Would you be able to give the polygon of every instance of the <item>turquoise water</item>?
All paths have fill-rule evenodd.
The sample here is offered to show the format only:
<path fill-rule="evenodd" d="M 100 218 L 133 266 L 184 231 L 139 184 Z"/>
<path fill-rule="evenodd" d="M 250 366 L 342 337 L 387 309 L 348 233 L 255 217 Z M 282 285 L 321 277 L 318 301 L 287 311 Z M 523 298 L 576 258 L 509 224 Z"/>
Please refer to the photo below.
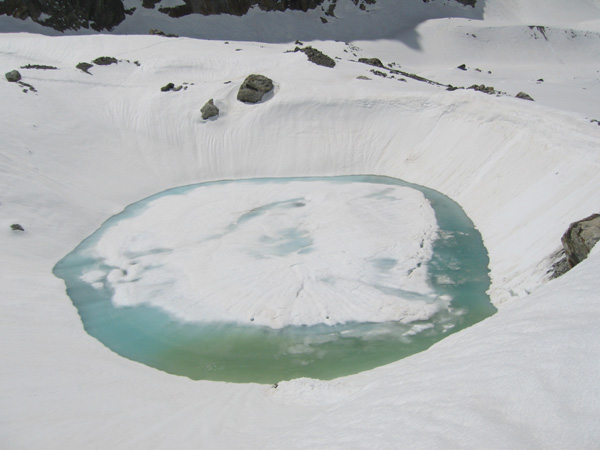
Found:
<path fill-rule="evenodd" d="M 271 383 L 301 377 L 330 379 L 359 372 L 392 362 L 426 349 L 446 336 L 480 321 L 496 312 L 486 293 L 490 282 L 488 274 L 488 257 L 479 234 L 458 204 L 436 191 L 388 177 L 372 176 L 345 176 L 341 177 L 281 178 L 213 182 L 170 189 L 131 205 L 121 213 L 107 220 L 101 227 L 54 267 L 54 274 L 65 281 L 68 295 L 77 309 L 87 332 L 119 355 L 164 371 L 197 379 L 243 382 Z M 417 333 L 413 323 L 351 323 L 340 325 L 293 326 L 277 329 L 262 326 L 227 323 L 185 323 L 158 309 L 147 306 L 115 307 L 111 300 L 113 293 L 108 287 L 96 288 L 81 280 L 81 276 L 99 264 L 84 252 L 94 245 L 106 229 L 118 221 L 139 214 L 151 201 L 160 197 L 175 196 L 206 185 L 239 183 L 278 184 L 290 182 L 326 181 L 333 184 L 356 183 L 405 186 L 416 189 L 423 193 L 434 209 L 440 232 L 434 244 L 434 255 L 427 265 L 430 285 L 438 295 L 447 295 L 452 298 L 450 308 L 438 313 L 427 321 L 417 322 Z M 310 237 L 291 230 L 279 246 L 281 254 L 300 251 L 310 243 Z M 263 207 L 289 208 L 300 207 L 301 199 L 292 199 Z M 394 266 L 395 260 L 382 258 L 374 262 L 383 271 Z M 419 298 L 419 294 L 397 291 L 389 294 Z M 242 220 L 249 220 L 261 210 L 253 210 L 244 215 Z"/>

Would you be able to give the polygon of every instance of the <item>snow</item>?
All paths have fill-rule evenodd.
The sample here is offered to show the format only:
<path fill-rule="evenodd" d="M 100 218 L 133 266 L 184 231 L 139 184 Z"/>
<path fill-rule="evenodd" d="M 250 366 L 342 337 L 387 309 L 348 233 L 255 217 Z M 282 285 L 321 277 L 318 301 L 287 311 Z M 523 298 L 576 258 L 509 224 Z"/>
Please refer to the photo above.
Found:
<path fill-rule="evenodd" d="M 105 271 L 91 270 L 81 278 L 110 288 L 115 306 L 153 305 L 186 322 L 225 322 L 250 323 L 276 328 L 305 325 L 397 321 L 405 323 L 427 319 L 441 307 L 428 285 L 426 267 L 431 255 L 437 227 L 433 209 L 421 193 L 410 188 L 362 183 L 343 184 L 314 180 L 283 183 L 251 182 L 203 185 L 193 190 L 152 200 L 144 210 L 120 220 L 102 232 L 97 243 L 85 251 Z M 424 300 L 418 301 L 383 293 L 382 289 L 421 294 Z M 389 270 L 378 269 L 377 264 L 382 258 L 394 262 Z"/>
<path fill-rule="evenodd" d="M 569 223 L 597 212 L 599 202 L 600 128 L 595 123 L 600 84 L 594 57 L 599 51 L 597 1 L 535 2 L 489 0 L 476 10 L 435 2 L 432 16 L 418 15 L 428 7 L 421 4 L 396 26 L 385 8 L 392 2 L 378 2 L 369 22 L 357 18 L 351 8 L 334 21 L 331 34 L 342 33 L 346 24 L 361 23 L 351 45 L 329 39 L 325 30 L 297 12 L 273 14 L 286 19 L 262 43 L 251 25 L 267 14 L 255 11 L 247 18 L 215 18 L 214 29 L 236 22 L 239 42 L 210 41 L 110 35 L 48 37 L 34 34 L 3 34 L 0 38 L 0 65 L 5 72 L 29 63 L 55 65 L 60 70 L 21 73 L 39 92 L 25 94 L 13 83 L 0 83 L 0 96 L 6 111 L 0 123 L 0 224 L 2 311 L 0 317 L 1 359 L 0 442 L 7 448 L 396 448 L 403 443 L 422 448 L 596 448 L 598 440 L 600 351 L 598 345 L 600 249 L 560 279 L 548 281 L 547 269 Z M 490 255 L 491 299 L 500 309 L 495 316 L 449 337 L 424 352 L 386 366 L 329 382 L 299 379 L 272 386 L 195 381 L 170 375 L 117 356 L 86 334 L 60 280 L 51 275 L 54 264 L 109 218 L 131 203 L 169 188 L 212 180 L 264 177 L 322 176 L 366 173 L 391 176 L 437 189 L 460 203 L 481 233 Z M 354 61 L 362 55 L 400 64 L 404 70 L 457 86 L 491 85 L 509 95 L 498 97 L 468 90 L 449 91 L 408 78 L 406 82 L 374 75 L 369 66 Z M 256 106 L 236 102 L 236 88 L 249 73 L 262 73 L 276 81 L 274 97 Z M 294 48 L 287 20 L 317 40 L 308 43 L 338 59 L 334 69 L 312 65 L 302 53 L 285 53 Z M 114 56 L 125 61 L 81 73 L 74 65 L 101 56 Z M 202 122 L 199 108 L 211 97 L 222 112 L 217 120 Z M 1 30 L 17 31 L 31 23 L 0 17 Z M 159 92 L 165 83 L 195 83 L 178 92 Z M 535 103 L 512 98 L 519 90 L 531 94 Z M 527 25 L 548 26 L 546 39 Z M 11 232 L 11 223 L 21 223 L 24 233 Z M 468 72 L 455 69 L 466 62 Z"/>

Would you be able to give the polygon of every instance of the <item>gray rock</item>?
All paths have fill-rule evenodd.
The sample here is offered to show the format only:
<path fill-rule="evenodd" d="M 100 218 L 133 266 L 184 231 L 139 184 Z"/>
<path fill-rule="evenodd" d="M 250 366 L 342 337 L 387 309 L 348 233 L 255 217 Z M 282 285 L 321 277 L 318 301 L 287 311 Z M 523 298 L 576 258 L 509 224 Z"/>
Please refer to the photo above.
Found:
<path fill-rule="evenodd" d="M 247 103 L 256 103 L 262 100 L 263 96 L 267 93 L 272 91 L 274 86 L 272 80 L 262 75 L 256 74 L 252 74 L 247 77 L 242 84 L 238 92 L 237 99 L 240 101 Z"/>
<path fill-rule="evenodd" d="M 376 58 L 359 58 L 358 62 L 378 67 L 384 68 L 384 66 L 380 59 Z"/>
<path fill-rule="evenodd" d="M 300 51 L 306 54 L 309 60 L 315 64 L 327 67 L 333 68 L 336 64 L 334 60 L 320 51 L 310 46 L 305 48 L 296 47 L 294 51 L 296 52 Z"/>
<path fill-rule="evenodd" d="M 202 118 L 204 120 L 206 120 L 212 117 L 220 115 L 219 114 L 219 110 L 217 106 L 214 103 L 213 99 L 211 99 L 201 108 Z"/>
<path fill-rule="evenodd" d="M 562 242 L 569 265 L 573 267 L 586 258 L 593 247 L 600 239 L 600 214 L 592 214 L 591 216 L 571 224 L 566 232 L 562 237 Z"/>
<path fill-rule="evenodd" d="M 13 224 L 10 226 L 11 230 L 15 231 L 19 231 L 23 232 L 24 230 L 24 228 L 19 224 Z"/>
<path fill-rule="evenodd" d="M 173 90 L 175 86 L 174 83 L 171 82 L 166 85 L 162 87 L 161 86 L 161 91 L 164 92 L 170 91 Z"/>
<path fill-rule="evenodd" d="M 84 72 L 91 75 L 91 74 L 89 71 L 90 68 L 94 65 L 89 63 L 83 62 L 76 64 L 76 68 L 83 71 Z"/>
<path fill-rule="evenodd" d="M 116 58 L 107 56 L 103 56 L 97 58 L 93 60 L 93 63 L 97 65 L 109 65 L 118 63 L 118 61 Z"/>
<path fill-rule="evenodd" d="M 518 98 L 531 101 L 534 101 L 534 99 L 530 96 L 527 94 L 523 92 L 520 92 L 514 97 Z"/>
<path fill-rule="evenodd" d="M 5 75 L 6 79 L 10 82 L 17 82 L 21 80 L 21 75 L 17 70 L 13 70 L 11 71 L 6 73 Z"/>
<path fill-rule="evenodd" d="M 457 69 L 459 69 L 465 71 L 467 70 L 467 68 L 465 64 L 462 64 L 458 66 Z"/>

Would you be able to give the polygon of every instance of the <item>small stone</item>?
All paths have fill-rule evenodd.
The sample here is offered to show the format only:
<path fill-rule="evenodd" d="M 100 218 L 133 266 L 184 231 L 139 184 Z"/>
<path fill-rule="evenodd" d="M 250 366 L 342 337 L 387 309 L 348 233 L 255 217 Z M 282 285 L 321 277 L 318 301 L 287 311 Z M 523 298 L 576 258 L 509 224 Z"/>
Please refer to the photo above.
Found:
<path fill-rule="evenodd" d="M 238 92 L 237 99 L 242 102 L 249 103 L 256 103 L 262 100 L 263 96 L 267 93 L 272 91 L 274 86 L 272 80 L 262 75 L 256 74 L 252 74 L 247 77 L 242 84 Z"/>
<path fill-rule="evenodd" d="M 466 64 L 462 64 L 456 68 L 464 71 L 468 70 L 467 69 Z"/>
<path fill-rule="evenodd" d="M 10 82 L 17 82 L 21 80 L 21 75 L 17 70 L 13 70 L 11 71 L 6 73 L 5 75 L 6 79 Z"/>
<path fill-rule="evenodd" d="M 360 80 L 370 80 L 372 79 L 368 77 L 363 75 L 361 75 L 357 76 L 357 79 Z"/>
<path fill-rule="evenodd" d="M 218 116 L 219 114 L 219 110 L 217 106 L 214 103 L 213 99 L 211 99 L 201 108 L 202 118 L 204 120 L 206 120 L 212 117 Z"/>
<path fill-rule="evenodd" d="M 525 100 L 534 101 L 534 99 L 530 96 L 527 94 L 523 92 L 519 92 L 516 96 L 516 98 L 524 99 Z"/>
<path fill-rule="evenodd" d="M 9 227 L 14 231 L 18 231 L 23 232 L 24 230 L 24 228 L 19 224 L 13 224 Z"/>
<path fill-rule="evenodd" d="M 161 91 L 164 92 L 170 91 L 171 90 L 175 87 L 174 84 L 175 83 L 168 83 L 168 84 L 162 87 L 161 86 Z"/>

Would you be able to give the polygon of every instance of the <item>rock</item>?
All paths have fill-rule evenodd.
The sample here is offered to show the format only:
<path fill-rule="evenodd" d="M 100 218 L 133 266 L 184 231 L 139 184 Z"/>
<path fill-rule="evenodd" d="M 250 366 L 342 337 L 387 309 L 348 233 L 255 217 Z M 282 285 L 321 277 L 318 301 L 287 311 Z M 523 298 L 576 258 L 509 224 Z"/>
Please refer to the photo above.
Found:
<path fill-rule="evenodd" d="M 600 239 L 600 214 L 592 214 L 591 216 L 571 224 L 561 239 L 566 255 L 570 267 L 573 267 L 586 258 L 593 247 Z"/>
<path fill-rule="evenodd" d="M 262 75 L 256 74 L 252 74 L 247 77 L 242 84 L 238 92 L 237 99 L 240 101 L 247 103 L 256 103 L 262 100 L 264 94 L 272 91 L 274 86 L 272 80 Z"/>
<path fill-rule="evenodd" d="M 481 92 L 492 95 L 497 93 L 494 88 L 493 86 L 486 86 L 482 84 L 480 85 L 473 85 L 467 88 L 473 90 Z"/>
<path fill-rule="evenodd" d="M 356 79 L 361 80 L 370 80 L 372 79 L 363 75 L 360 75 L 356 77 Z"/>
<path fill-rule="evenodd" d="M 534 99 L 530 96 L 527 94 L 523 92 L 520 92 L 514 97 L 518 98 L 531 101 L 534 101 Z"/>
<path fill-rule="evenodd" d="M 149 32 L 150 35 L 154 35 L 166 37 L 179 37 L 179 35 L 173 34 L 168 34 L 160 30 L 156 29 L 150 29 Z"/>
<path fill-rule="evenodd" d="M 89 71 L 90 68 L 94 65 L 89 63 L 83 62 L 77 64 L 76 68 L 82 71 L 91 75 L 91 74 Z"/>
<path fill-rule="evenodd" d="M 372 73 L 375 75 L 386 78 L 387 76 L 387 74 L 383 72 L 376 70 L 371 70 L 371 74 Z"/>
<path fill-rule="evenodd" d="M 211 99 L 201 108 L 202 118 L 204 120 L 206 120 L 212 117 L 217 116 L 219 115 L 219 111 L 218 107 L 214 105 L 214 103 L 213 99 Z"/>
<path fill-rule="evenodd" d="M 93 63 L 97 65 L 109 65 L 118 63 L 118 61 L 116 58 L 107 56 L 103 56 L 97 58 L 93 60 Z"/>
<path fill-rule="evenodd" d="M 170 90 L 174 89 L 175 86 L 174 83 L 168 83 L 168 84 L 162 87 L 161 86 L 161 91 L 164 92 L 170 91 Z"/>
<path fill-rule="evenodd" d="M 11 230 L 15 231 L 19 231 L 23 232 L 24 230 L 24 228 L 19 224 L 13 224 L 10 226 Z"/>
<path fill-rule="evenodd" d="M 11 71 L 6 73 L 5 75 L 6 79 L 10 82 L 17 82 L 21 80 L 21 75 L 17 70 L 13 70 Z"/>
<path fill-rule="evenodd" d="M 382 62 L 377 58 L 359 58 L 358 62 L 378 67 L 383 68 L 384 68 L 384 66 Z"/>
<path fill-rule="evenodd" d="M 333 68 L 336 64 L 334 60 L 320 51 L 314 48 L 309 46 L 310 47 L 302 48 L 296 47 L 294 51 L 297 52 L 299 51 L 305 53 L 310 61 L 316 64 L 321 66 Z"/>
<path fill-rule="evenodd" d="M 462 64 L 458 66 L 457 69 L 459 69 L 465 71 L 467 70 L 466 64 Z"/>
<path fill-rule="evenodd" d="M 45 65 L 41 65 L 35 64 L 36 65 L 29 64 L 28 65 L 22 66 L 20 67 L 23 69 L 28 69 L 47 70 L 57 70 L 57 67 Z"/>
<path fill-rule="evenodd" d="M 7 0 L 0 3 L 0 14 L 4 14 L 25 20 L 29 18 L 36 23 L 53 28 L 58 31 L 86 29 L 91 28 L 97 31 L 109 30 L 120 23 L 125 19 L 125 10 L 122 0 L 62 0 L 58 1 L 40 0 Z"/>

